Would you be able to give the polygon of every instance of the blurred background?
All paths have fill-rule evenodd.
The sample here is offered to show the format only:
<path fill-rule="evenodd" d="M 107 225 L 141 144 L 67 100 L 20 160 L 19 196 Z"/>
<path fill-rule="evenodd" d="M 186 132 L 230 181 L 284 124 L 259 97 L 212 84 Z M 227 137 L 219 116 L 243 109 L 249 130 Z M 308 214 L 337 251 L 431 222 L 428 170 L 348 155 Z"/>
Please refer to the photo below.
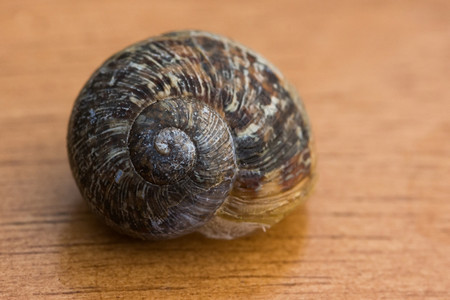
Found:
<path fill-rule="evenodd" d="M 0 297 L 41 298 L 157 297 L 236 298 L 336 298 L 340 299 L 401 298 L 450 298 L 450 201 L 450 92 L 450 1 L 440 1 L 85 1 L 0 1 L 0 273 Z M 169 31 L 182 29 L 200 29 L 228 36 L 261 54 L 281 70 L 300 92 L 309 113 L 316 142 L 319 178 L 315 193 L 305 205 L 267 232 L 233 241 L 208 240 L 196 235 L 158 243 L 140 242 L 115 234 L 90 214 L 78 192 L 67 162 L 65 139 L 69 115 L 76 96 L 93 71 L 109 56 L 134 42 Z"/>

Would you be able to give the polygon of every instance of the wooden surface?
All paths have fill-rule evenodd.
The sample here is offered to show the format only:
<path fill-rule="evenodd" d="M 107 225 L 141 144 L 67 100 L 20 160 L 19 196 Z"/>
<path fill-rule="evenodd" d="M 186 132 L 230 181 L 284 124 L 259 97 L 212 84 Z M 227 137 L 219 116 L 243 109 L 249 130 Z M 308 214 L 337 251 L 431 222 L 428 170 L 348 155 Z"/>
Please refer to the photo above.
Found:
<path fill-rule="evenodd" d="M 222 299 L 238 298 L 381 299 L 450 299 L 450 9 L 450 1 L 309 1 L 295 2 L 273 1 L 155 1 L 30 1 L 0 1 L 0 298 L 149 298 L 184 297 Z M 317 142 L 319 178 L 315 192 L 307 204 L 267 232 L 233 241 L 209 240 L 197 235 L 161 242 L 142 242 L 121 236 L 108 229 L 89 212 L 76 187 L 68 165 L 65 146 L 66 127 L 72 104 L 79 90 L 93 70 L 112 53 L 136 41 L 170 30 L 196 28 L 227 35 L 258 51 L 276 65 L 301 92 L 309 112 Z"/>

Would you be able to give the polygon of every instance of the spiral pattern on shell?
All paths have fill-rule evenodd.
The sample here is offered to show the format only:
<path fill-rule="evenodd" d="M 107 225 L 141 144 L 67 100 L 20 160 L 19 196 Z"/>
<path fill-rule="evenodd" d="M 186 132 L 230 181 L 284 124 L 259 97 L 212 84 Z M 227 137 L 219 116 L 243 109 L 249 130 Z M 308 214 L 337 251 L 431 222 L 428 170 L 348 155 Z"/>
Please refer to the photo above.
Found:
<path fill-rule="evenodd" d="M 311 135 L 309 123 L 304 107 L 295 91 L 277 70 L 261 57 L 237 43 L 220 36 L 200 31 L 184 31 L 170 33 L 134 44 L 111 57 L 93 74 L 78 96 L 69 122 L 68 139 L 68 152 L 72 171 L 81 192 L 92 210 L 118 231 L 145 239 L 159 239 L 177 237 L 197 230 L 210 237 L 233 238 L 262 227 L 267 227 L 277 222 L 308 195 L 314 180 L 314 158 L 311 147 Z"/>

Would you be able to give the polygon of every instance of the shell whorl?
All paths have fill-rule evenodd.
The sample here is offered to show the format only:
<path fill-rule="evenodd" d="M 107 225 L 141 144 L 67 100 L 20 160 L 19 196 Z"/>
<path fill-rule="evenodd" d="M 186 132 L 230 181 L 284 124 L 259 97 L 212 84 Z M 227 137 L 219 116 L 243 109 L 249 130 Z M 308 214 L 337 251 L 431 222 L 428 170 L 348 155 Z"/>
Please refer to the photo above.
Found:
<path fill-rule="evenodd" d="M 311 145 L 309 122 L 302 104 L 295 91 L 276 69 L 255 53 L 236 43 L 220 36 L 198 31 L 185 31 L 166 34 L 133 45 L 112 56 L 94 73 L 78 96 L 70 119 L 68 135 L 68 151 L 72 171 L 82 194 L 93 211 L 104 218 L 109 225 L 126 234 L 146 239 L 172 238 L 198 230 L 212 237 L 232 238 L 259 227 L 272 225 L 307 196 L 312 185 L 314 161 Z"/>
<path fill-rule="evenodd" d="M 137 173 L 141 175 L 145 181 L 158 185 L 179 184 L 184 181 L 188 174 L 198 187 L 207 188 L 222 181 L 224 177 L 232 177 L 236 168 L 232 137 L 227 125 L 216 112 L 201 102 L 184 99 L 166 99 L 150 105 L 141 112 L 134 122 L 131 129 L 128 144 L 131 160 Z"/>

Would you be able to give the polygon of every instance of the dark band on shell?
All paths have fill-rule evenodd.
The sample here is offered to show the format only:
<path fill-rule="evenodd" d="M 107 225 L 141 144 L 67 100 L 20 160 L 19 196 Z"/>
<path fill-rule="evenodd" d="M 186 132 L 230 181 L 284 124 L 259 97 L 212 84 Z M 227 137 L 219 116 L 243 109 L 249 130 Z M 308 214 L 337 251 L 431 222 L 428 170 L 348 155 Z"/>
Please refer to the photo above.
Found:
<path fill-rule="evenodd" d="M 296 92 L 277 70 L 261 57 L 237 43 L 220 36 L 198 31 L 185 31 L 166 34 L 130 46 L 110 58 L 94 73 L 78 96 L 70 120 L 68 135 L 68 150 L 71 167 L 79 189 L 91 208 L 117 230 L 133 236 L 148 239 L 156 239 L 176 237 L 198 230 L 211 237 L 232 238 L 275 223 L 307 196 L 313 183 L 314 156 L 311 147 L 311 134 L 306 112 Z"/>

